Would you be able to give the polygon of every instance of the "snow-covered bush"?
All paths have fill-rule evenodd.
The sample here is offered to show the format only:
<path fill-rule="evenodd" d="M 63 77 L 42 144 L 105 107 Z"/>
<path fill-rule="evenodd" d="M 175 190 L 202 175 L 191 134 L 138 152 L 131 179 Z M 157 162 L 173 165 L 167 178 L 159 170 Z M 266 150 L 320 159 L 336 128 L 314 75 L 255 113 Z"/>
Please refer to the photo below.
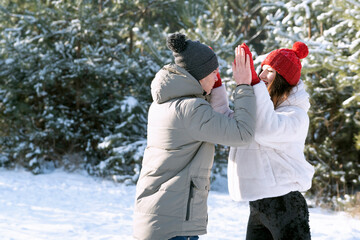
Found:
<path fill-rule="evenodd" d="M 360 169 L 360 153 L 356 146 L 356 138 L 359 139 L 360 129 L 359 93 L 360 89 L 360 57 L 360 44 L 359 40 L 360 26 L 359 18 L 360 14 L 360 6 L 358 2 L 354 1 L 326 0 L 328 1 L 309 0 L 307 1 L 289 1 L 277 2 L 267 1 L 262 10 L 267 17 L 266 27 L 268 36 L 265 42 L 267 51 L 281 47 L 290 48 L 295 41 L 304 41 L 309 47 L 310 52 L 308 57 L 302 60 L 303 65 L 302 76 L 311 96 L 310 125 L 306 146 L 306 155 L 308 159 L 316 168 L 313 186 L 310 192 L 323 201 L 332 202 L 333 196 L 344 196 L 348 194 L 353 194 L 360 189 L 359 173 Z"/>
<path fill-rule="evenodd" d="M 151 78 L 158 69 L 156 64 L 146 68 L 142 66 L 155 60 L 150 56 L 140 57 L 141 52 L 129 44 L 128 36 L 123 31 L 126 26 L 118 19 L 120 9 L 113 7 L 104 8 L 101 12 L 91 4 L 80 1 L 78 5 L 54 1 L 46 5 L 39 2 L 16 6 L 15 2 L 2 9 L 1 16 L 0 94 L 1 104 L 0 103 L 1 146 L 2 156 L 6 156 L 6 162 L 18 163 L 38 174 L 45 171 L 51 164 L 52 168 L 68 165 L 63 157 L 78 154 L 82 156 L 82 166 L 86 165 L 89 171 L 96 173 L 92 168 L 109 157 L 109 152 L 99 147 L 106 137 L 114 133 L 130 134 L 128 130 L 121 129 L 117 126 L 127 123 L 130 115 L 139 113 L 142 118 L 146 111 L 149 94 L 148 88 Z M 144 138 L 146 125 L 143 121 L 133 121 L 131 126 L 139 131 L 131 133 L 132 137 L 126 143 L 138 142 Z M 121 103 L 131 96 L 138 99 L 138 107 L 122 111 Z M 129 155 L 130 149 L 125 149 L 121 154 Z M 5 161 L 1 160 L 3 166 Z"/>
<path fill-rule="evenodd" d="M 146 132 L 147 110 L 151 101 L 150 84 L 158 69 L 174 60 L 165 44 L 167 34 L 180 31 L 193 40 L 198 40 L 211 46 L 218 55 L 221 77 L 229 93 L 233 90 L 231 66 L 234 56 L 234 47 L 244 42 L 248 44 L 253 54 L 257 70 L 265 54 L 277 48 L 290 48 L 295 41 L 303 41 L 309 46 L 310 54 L 304 59 L 302 77 L 311 95 L 310 126 L 306 146 L 306 158 L 317 168 L 310 193 L 331 202 L 335 195 L 344 196 L 360 190 L 360 151 L 360 79 L 360 38 L 359 3 L 353 0 L 318 0 L 296 1 L 292 0 L 276 1 L 265 0 L 247 1 L 206 1 L 202 0 L 130 1 L 81 1 L 38 1 L 4 0 L 0 10 L 0 166 L 13 167 L 20 164 L 38 173 L 63 166 L 69 169 L 86 168 L 92 175 L 111 176 L 118 181 L 136 181 L 141 167 L 142 153 L 146 145 Z M 228 147 L 217 145 L 213 173 L 225 174 Z"/>

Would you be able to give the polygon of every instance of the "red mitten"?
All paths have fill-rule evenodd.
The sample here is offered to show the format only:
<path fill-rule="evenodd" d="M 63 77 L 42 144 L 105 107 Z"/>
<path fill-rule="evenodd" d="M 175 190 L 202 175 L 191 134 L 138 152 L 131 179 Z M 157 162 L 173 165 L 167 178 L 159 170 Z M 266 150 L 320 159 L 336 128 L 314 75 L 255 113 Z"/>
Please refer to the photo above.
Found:
<path fill-rule="evenodd" d="M 217 72 L 217 79 L 218 79 L 215 83 L 213 87 L 214 88 L 220 87 L 222 84 L 222 82 L 219 72 Z"/>
<path fill-rule="evenodd" d="M 250 64 L 252 76 L 252 80 L 251 84 L 252 86 L 260 82 L 260 80 L 255 70 L 253 62 L 252 55 L 248 47 L 245 43 L 242 43 L 240 47 L 244 48 L 245 54 L 248 54 L 250 58 Z"/>

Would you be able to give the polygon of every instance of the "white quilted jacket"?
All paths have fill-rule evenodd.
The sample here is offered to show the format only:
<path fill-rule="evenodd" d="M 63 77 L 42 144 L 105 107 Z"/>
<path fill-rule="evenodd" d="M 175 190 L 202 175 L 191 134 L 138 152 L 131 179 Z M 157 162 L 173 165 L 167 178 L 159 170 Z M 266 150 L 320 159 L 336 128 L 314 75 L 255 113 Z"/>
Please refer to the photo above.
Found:
<path fill-rule="evenodd" d="M 284 102 L 275 110 L 264 82 L 255 85 L 254 90 L 256 98 L 257 111 L 256 112 L 256 126 L 254 141 L 247 145 L 230 149 L 228 164 L 228 185 L 230 196 L 237 201 L 252 201 L 264 198 L 280 196 L 288 193 L 291 191 L 306 191 L 311 187 L 312 179 L 314 172 L 313 166 L 308 163 L 303 153 L 305 141 L 307 135 L 309 124 L 309 119 L 307 112 L 310 107 L 309 96 L 305 90 L 303 82 L 301 80 L 298 85 L 293 89 L 288 99 Z M 224 87 L 220 87 L 212 90 L 211 104 L 216 111 L 230 116 L 232 113 L 228 106 L 227 94 Z"/>

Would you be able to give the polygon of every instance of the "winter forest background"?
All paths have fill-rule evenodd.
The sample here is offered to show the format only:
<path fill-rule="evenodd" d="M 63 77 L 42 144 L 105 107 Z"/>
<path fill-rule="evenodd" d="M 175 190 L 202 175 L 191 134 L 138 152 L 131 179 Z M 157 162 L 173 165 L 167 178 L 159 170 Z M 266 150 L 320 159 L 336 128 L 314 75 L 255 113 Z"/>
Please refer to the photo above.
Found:
<path fill-rule="evenodd" d="M 0 0 L 0 167 L 6 168 L 23 167 L 37 175 L 60 168 L 72 171 L 85 168 L 90 175 L 99 176 L 128 184 L 136 183 L 141 166 L 142 156 L 146 144 L 147 110 L 151 102 L 150 84 L 157 71 L 164 65 L 173 61 L 171 53 L 166 46 L 166 36 L 171 32 L 184 32 L 191 40 L 199 40 L 213 48 L 219 59 L 221 76 L 229 92 L 233 89 L 231 66 L 234 56 L 234 47 L 244 42 L 251 48 L 257 69 L 266 53 L 278 48 L 291 48 L 294 41 L 303 41 L 308 45 L 310 52 L 308 57 L 302 60 L 303 67 L 302 76 L 311 96 L 310 127 L 305 150 L 306 157 L 316 168 L 312 189 L 306 194 L 320 205 L 340 210 L 360 203 L 360 2 L 356 0 L 288 0 L 276 1 L 262 0 L 244 1 L 222 0 L 216 1 L 186 0 Z M 217 146 L 213 173 L 225 175 L 228 147 Z"/>

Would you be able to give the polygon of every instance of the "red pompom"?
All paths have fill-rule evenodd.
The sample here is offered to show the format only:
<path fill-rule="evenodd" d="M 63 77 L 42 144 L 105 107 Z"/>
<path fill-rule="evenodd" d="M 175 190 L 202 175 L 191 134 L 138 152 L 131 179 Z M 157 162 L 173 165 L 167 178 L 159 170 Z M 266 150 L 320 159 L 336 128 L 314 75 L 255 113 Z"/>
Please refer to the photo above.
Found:
<path fill-rule="evenodd" d="M 308 55 L 309 51 L 307 45 L 305 43 L 301 42 L 295 42 L 292 48 L 292 49 L 295 53 L 299 59 L 303 59 L 304 58 Z"/>

